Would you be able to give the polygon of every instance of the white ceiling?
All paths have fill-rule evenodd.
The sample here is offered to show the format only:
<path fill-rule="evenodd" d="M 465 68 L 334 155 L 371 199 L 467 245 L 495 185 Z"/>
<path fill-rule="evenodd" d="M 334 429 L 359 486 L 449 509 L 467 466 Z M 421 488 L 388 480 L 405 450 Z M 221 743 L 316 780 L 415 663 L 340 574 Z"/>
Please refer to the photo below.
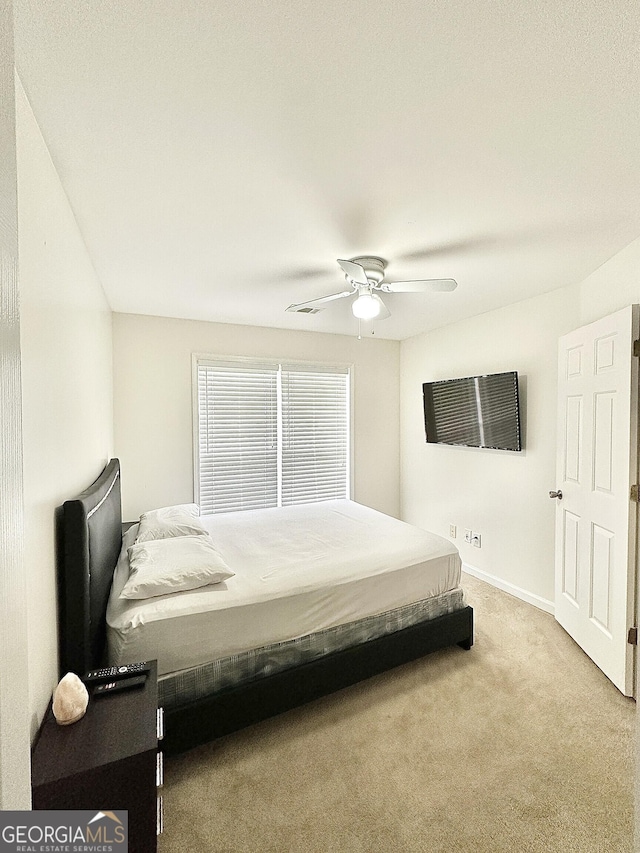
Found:
<path fill-rule="evenodd" d="M 103 285 L 114 311 L 353 334 L 358 328 L 345 299 L 314 316 L 285 313 L 286 306 L 345 289 L 336 259 L 371 253 L 387 259 L 389 279 L 452 277 L 460 284 L 455 292 L 383 297 L 393 316 L 374 325 L 378 337 L 397 339 L 579 281 L 640 234 L 640 3 L 632 0 L 208 0 L 15 0 L 16 65 Z"/>

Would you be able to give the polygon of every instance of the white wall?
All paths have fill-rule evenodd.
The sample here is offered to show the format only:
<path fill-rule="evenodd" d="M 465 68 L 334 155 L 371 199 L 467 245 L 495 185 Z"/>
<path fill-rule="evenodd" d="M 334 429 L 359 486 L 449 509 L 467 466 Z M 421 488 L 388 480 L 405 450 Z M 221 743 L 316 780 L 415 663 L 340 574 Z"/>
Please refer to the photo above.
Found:
<path fill-rule="evenodd" d="M 354 364 L 354 499 L 395 516 L 399 515 L 399 342 L 324 334 L 171 319 L 115 313 L 113 318 L 115 449 L 122 463 L 123 516 L 132 520 L 151 507 L 193 500 L 193 476 L 191 359 L 192 352 Z"/>
<path fill-rule="evenodd" d="M 87 486 L 99 473 L 112 452 L 113 431 L 111 313 L 64 192 L 20 83 L 17 87 L 18 208 L 21 309 L 24 482 L 25 566 L 28 587 L 29 669 L 31 726 L 34 735 L 58 678 L 54 516 L 55 508 Z"/>
<path fill-rule="evenodd" d="M 0 0 L 0 363 L 2 372 L 0 388 L 0 650 L 0 810 L 29 809 L 31 800 L 28 697 L 26 601 L 22 499 L 21 371 L 20 356 L 20 314 L 18 268 L 18 233 L 13 30 L 13 9 L 11 0 Z"/>
<path fill-rule="evenodd" d="M 544 606 L 553 601 L 554 559 L 554 504 L 546 496 L 555 483 L 557 337 L 640 300 L 640 237 L 580 283 L 404 341 L 401 346 L 401 495 L 403 519 L 448 536 L 450 522 L 458 525 L 457 543 L 465 563 L 485 573 L 502 586 Z M 421 385 L 422 381 L 513 369 L 521 372 L 525 426 L 525 450 L 522 454 L 426 445 L 422 418 Z M 463 543 L 463 528 L 475 529 L 483 535 L 481 550 Z"/>
<path fill-rule="evenodd" d="M 579 296 L 580 306 L 579 325 L 584 325 L 623 308 L 628 305 L 640 303 L 640 237 L 639 237 L 586 278 L 579 286 Z"/>
<path fill-rule="evenodd" d="M 547 497 L 555 482 L 556 389 L 557 385 L 557 338 L 578 325 L 575 289 L 556 291 L 403 341 L 401 349 L 401 472 L 403 519 L 448 537 L 450 523 L 457 525 L 457 544 L 464 562 L 546 602 L 553 600 L 554 554 L 554 503 Z M 505 371 L 516 370 L 520 373 L 525 450 L 519 453 L 425 444 L 421 385 L 425 381 Z M 483 536 L 480 550 L 464 543 L 463 528 L 470 528 Z"/>

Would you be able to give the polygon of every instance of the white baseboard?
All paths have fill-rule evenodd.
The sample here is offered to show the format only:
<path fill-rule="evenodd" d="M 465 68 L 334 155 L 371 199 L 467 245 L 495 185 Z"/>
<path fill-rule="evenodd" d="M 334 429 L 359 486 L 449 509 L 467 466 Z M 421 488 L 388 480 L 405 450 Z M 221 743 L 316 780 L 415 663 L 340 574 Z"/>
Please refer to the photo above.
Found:
<path fill-rule="evenodd" d="M 476 568 L 463 562 L 462 571 L 510 594 L 540 609 L 553 615 L 555 611 L 554 603 L 541 597 L 482 570 Z"/>

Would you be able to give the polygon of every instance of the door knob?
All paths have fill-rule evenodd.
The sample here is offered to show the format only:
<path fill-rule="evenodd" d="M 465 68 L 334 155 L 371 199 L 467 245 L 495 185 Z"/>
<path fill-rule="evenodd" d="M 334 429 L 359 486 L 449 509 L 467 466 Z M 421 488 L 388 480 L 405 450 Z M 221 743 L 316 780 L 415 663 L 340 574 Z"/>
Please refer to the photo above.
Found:
<path fill-rule="evenodd" d="M 561 489 L 556 491 L 549 491 L 549 498 L 555 499 L 562 500 L 563 496 Z"/>

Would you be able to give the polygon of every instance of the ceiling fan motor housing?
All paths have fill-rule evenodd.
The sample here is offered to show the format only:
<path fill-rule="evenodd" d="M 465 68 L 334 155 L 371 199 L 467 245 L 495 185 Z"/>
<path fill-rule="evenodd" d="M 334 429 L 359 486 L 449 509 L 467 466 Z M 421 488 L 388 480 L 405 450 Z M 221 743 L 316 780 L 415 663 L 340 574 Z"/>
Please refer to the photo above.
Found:
<path fill-rule="evenodd" d="M 358 264 L 364 268 L 367 278 L 368 279 L 378 285 L 384 280 L 386 261 L 380 257 L 372 256 L 359 256 L 351 259 L 352 262 Z"/>

